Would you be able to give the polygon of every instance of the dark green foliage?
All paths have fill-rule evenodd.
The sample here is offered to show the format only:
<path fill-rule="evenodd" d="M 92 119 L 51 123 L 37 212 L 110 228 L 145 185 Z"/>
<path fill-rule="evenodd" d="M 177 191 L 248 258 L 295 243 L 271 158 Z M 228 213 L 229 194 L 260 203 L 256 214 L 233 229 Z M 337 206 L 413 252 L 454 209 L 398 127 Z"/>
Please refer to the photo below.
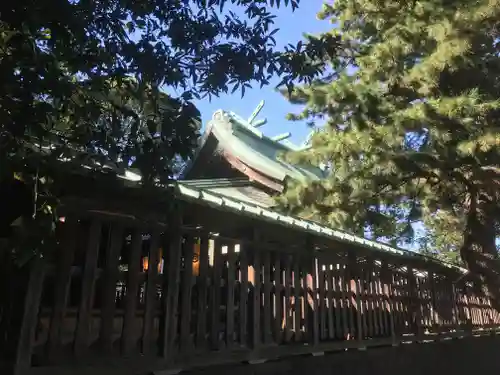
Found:
<path fill-rule="evenodd" d="M 296 8 L 299 1 L 202 0 L 180 1 L 154 0 L 20 0 L 2 2 L 0 10 L 0 184 L 11 184 L 14 172 L 20 173 L 33 192 L 35 202 L 32 217 L 38 223 L 46 213 L 48 227 L 53 228 L 55 200 L 51 188 L 51 172 L 60 159 L 70 160 L 79 167 L 84 161 L 89 165 L 110 163 L 119 170 L 131 165 L 141 171 L 144 184 L 151 184 L 158 179 L 164 181 L 174 176 L 180 164 L 190 157 L 199 135 L 200 114 L 190 100 L 194 98 L 208 98 L 229 90 L 242 92 L 252 84 L 267 84 L 273 74 L 280 74 L 285 84 L 298 77 L 313 77 L 319 68 L 312 55 L 297 53 L 301 46 L 291 47 L 282 52 L 275 51 L 273 19 L 268 7 L 284 5 Z M 241 19 L 230 10 L 239 7 L 245 11 L 246 19 Z M 179 94 L 174 98 L 161 91 L 167 87 Z"/>
<path fill-rule="evenodd" d="M 497 251 L 495 246 L 500 214 L 500 79 L 499 36 L 500 3 L 496 1 L 449 1 L 433 0 L 407 1 L 341 0 L 324 7 L 321 16 L 336 25 L 329 34 L 340 36 L 344 44 L 344 58 L 335 58 L 330 62 L 336 75 L 317 80 L 312 84 L 294 90 L 290 101 L 307 105 L 302 114 L 291 119 L 326 120 L 326 126 L 318 129 L 308 150 L 290 155 L 291 159 L 326 165 L 330 173 L 329 178 L 323 181 L 292 185 L 281 201 L 285 210 L 312 217 L 336 227 L 347 229 L 361 234 L 368 230 L 377 238 L 384 237 L 394 241 L 413 242 L 417 239 L 412 224 L 423 222 L 428 232 L 421 239 L 429 252 L 438 252 L 443 257 L 460 258 L 472 271 L 497 290 L 499 285 Z"/>

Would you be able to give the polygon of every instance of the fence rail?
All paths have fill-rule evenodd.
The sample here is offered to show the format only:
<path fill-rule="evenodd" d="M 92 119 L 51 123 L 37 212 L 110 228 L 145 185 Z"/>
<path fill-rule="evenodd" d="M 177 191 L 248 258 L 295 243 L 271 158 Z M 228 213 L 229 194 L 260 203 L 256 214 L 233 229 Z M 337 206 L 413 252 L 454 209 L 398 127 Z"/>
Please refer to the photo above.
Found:
<path fill-rule="evenodd" d="M 458 335 L 478 329 L 494 329 L 500 324 L 500 316 L 486 296 L 480 294 L 463 279 L 456 283 L 456 276 L 434 269 L 418 269 L 391 256 L 361 255 L 352 249 L 338 249 L 316 253 L 311 241 L 305 242 L 302 253 L 263 245 L 258 233 L 254 233 L 253 242 L 218 236 L 198 230 L 185 230 L 181 227 L 138 224 L 100 217 L 81 217 L 69 215 L 59 227 L 60 247 L 53 262 L 35 260 L 29 275 L 18 275 L 24 282 L 12 282 L 16 275 L 4 273 L 3 293 L 11 298 L 23 287 L 21 302 L 2 305 L 0 312 L 1 345 L 11 347 L 3 357 L 15 364 L 17 373 L 36 367 L 60 365 L 77 361 L 89 363 L 105 359 L 136 358 L 168 366 L 230 360 L 267 358 L 333 349 L 356 348 L 424 339 L 438 335 Z M 20 327 L 15 333 L 7 327 Z"/>

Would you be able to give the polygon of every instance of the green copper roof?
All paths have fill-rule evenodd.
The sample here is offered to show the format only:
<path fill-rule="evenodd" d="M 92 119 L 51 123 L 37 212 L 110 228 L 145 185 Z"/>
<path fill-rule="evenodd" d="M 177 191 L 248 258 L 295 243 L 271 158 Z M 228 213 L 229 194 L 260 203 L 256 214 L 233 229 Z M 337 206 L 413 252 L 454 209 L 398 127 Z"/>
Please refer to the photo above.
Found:
<path fill-rule="evenodd" d="M 264 135 L 258 130 L 247 127 L 230 115 L 223 114 L 222 119 L 213 121 L 213 131 L 217 138 L 222 141 L 225 149 L 253 168 L 260 171 L 269 176 L 282 181 L 289 177 L 295 180 L 314 179 L 322 178 L 322 174 L 320 170 L 312 167 L 299 166 L 290 164 L 280 160 L 280 154 L 290 151 L 290 148 Z"/>
<path fill-rule="evenodd" d="M 287 141 L 288 134 L 272 137 L 265 136 L 258 127 L 262 122 L 254 121 L 256 115 L 252 114 L 251 118 L 252 122 L 246 121 L 234 113 L 220 110 L 215 112 L 208 124 L 200 145 L 199 149 L 203 148 L 209 136 L 214 136 L 218 142 L 218 149 L 229 153 L 234 156 L 253 169 L 278 181 L 284 181 L 287 177 L 300 181 L 322 178 L 324 176 L 321 169 L 311 166 L 293 165 L 281 160 L 281 154 L 299 149 Z M 184 174 L 189 170 L 189 165 Z"/>

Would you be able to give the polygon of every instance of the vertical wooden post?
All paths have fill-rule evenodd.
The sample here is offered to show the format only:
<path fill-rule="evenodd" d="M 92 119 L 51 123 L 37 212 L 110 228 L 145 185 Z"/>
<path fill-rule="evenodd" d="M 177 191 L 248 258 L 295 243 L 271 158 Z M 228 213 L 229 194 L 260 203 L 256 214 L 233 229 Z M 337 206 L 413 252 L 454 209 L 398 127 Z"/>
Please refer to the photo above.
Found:
<path fill-rule="evenodd" d="M 235 293 L 236 271 L 236 261 L 235 244 L 231 243 L 228 247 L 228 252 L 227 257 L 228 261 L 227 272 L 226 303 L 226 332 L 225 336 L 226 342 L 226 347 L 231 348 L 234 344 L 235 311 Z"/>
<path fill-rule="evenodd" d="M 272 297 L 271 293 L 272 289 L 271 272 L 271 255 L 269 250 L 265 250 L 264 255 L 264 341 L 267 345 L 272 342 L 272 329 L 271 325 L 272 315 Z"/>
<path fill-rule="evenodd" d="M 209 241 L 208 234 L 204 233 L 201 237 L 199 262 L 198 289 L 198 298 L 197 321 L 196 347 L 200 348 L 204 347 L 206 343 L 207 325 L 207 307 L 208 285 L 208 257 Z"/>
<path fill-rule="evenodd" d="M 335 337 L 336 331 L 334 327 L 334 316 L 335 312 L 334 305 L 334 299 L 335 301 L 333 285 L 334 284 L 333 267 L 333 261 L 329 260 L 327 265 L 327 269 L 325 273 L 326 278 L 328 283 L 327 295 L 328 305 L 328 335 L 330 340 L 333 340 Z"/>
<path fill-rule="evenodd" d="M 223 264 L 221 244 L 219 240 L 214 241 L 213 254 L 212 284 L 211 309 L 211 344 L 213 349 L 218 349 L 220 344 L 220 332 L 221 316 L 220 309 L 221 287 L 221 277 Z"/>
<path fill-rule="evenodd" d="M 282 277 L 281 262 L 281 256 L 279 252 L 275 252 L 274 255 L 274 319 L 274 339 L 277 344 L 280 344 L 282 340 L 282 333 L 283 311 L 282 283 L 281 279 Z"/>
<path fill-rule="evenodd" d="M 435 329 L 435 317 L 434 304 L 432 286 L 434 275 L 433 272 L 429 271 L 427 273 L 427 285 L 426 285 L 428 297 L 429 313 L 429 324 L 432 331 Z"/>
<path fill-rule="evenodd" d="M 192 303 L 193 267 L 194 246 L 195 242 L 191 234 L 190 234 L 185 243 L 184 250 L 184 258 L 180 288 L 181 288 L 180 324 L 180 346 L 183 353 L 188 352 L 192 349 L 191 330 L 191 321 L 192 309 L 191 307 Z"/>
<path fill-rule="evenodd" d="M 239 330 L 240 346 L 247 346 L 248 342 L 248 286 L 248 253 L 246 247 L 240 247 L 240 285 L 239 308 Z"/>
<path fill-rule="evenodd" d="M 292 323 L 291 302 L 291 288 L 292 284 L 291 269 L 292 264 L 291 255 L 286 255 L 284 265 L 285 270 L 284 285 L 285 291 L 284 296 L 285 300 L 284 317 L 284 338 L 285 342 L 289 341 L 291 337 L 291 329 L 293 322 Z"/>
<path fill-rule="evenodd" d="M 462 330 L 465 322 L 466 317 L 465 315 L 464 302 L 461 288 L 456 284 L 454 284 L 454 291 L 456 300 L 458 319 L 458 326 L 459 330 Z"/>
<path fill-rule="evenodd" d="M 364 319 L 365 335 L 369 337 L 374 337 L 377 333 L 377 325 L 375 317 L 375 310 L 373 304 L 373 292 L 371 287 L 373 280 L 373 260 L 370 256 L 366 260 L 365 266 L 361 273 L 364 279 L 362 282 L 363 290 L 363 301 Z"/>
<path fill-rule="evenodd" d="M 333 293 L 334 297 L 335 325 L 335 338 L 342 338 L 343 334 L 342 323 L 342 309 L 343 311 L 341 300 L 342 302 L 342 295 L 340 283 L 341 276 L 339 275 L 340 267 L 340 261 L 338 258 L 333 265 L 332 275 L 331 277 L 332 281 Z"/>
<path fill-rule="evenodd" d="M 343 337 L 346 341 L 350 335 L 352 327 L 354 326 L 353 319 L 351 312 L 350 285 L 350 276 L 346 262 L 345 258 L 339 261 L 339 271 L 338 269 L 341 298 L 341 308 L 343 328 Z"/>
<path fill-rule="evenodd" d="M 160 355 L 170 361 L 173 357 L 173 344 L 175 339 L 177 327 L 178 302 L 180 271 L 182 252 L 182 234 L 181 230 L 182 220 L 182 212 L 177 207 L 171 214 L 171 220 L 167 229 L 169 246 L 168 263 L 167 272 L 164 272 L 163 288 L 162 293 L 162 313 L 160 321 L 160 335 L 159 339 Z"/>
<path fill-rule="evenodd" d="M 26 373 L 31 366 L 31 358 L 37 323 L 46 269 L 44 260 L 38 256 L 31 263 L 29 271 L 29 277 L 24 301 L 22 317 L 20 323 L 20 329 L 16 348 L 15 359 L 13 366 L 13 375 L 21 375 Z"/>
<path fill-rule="evenodd" d="M 466 330 L 471 331 L 473 330 L 473 318 L 471 305 L 471 301 L 469 290 L 470 289 L 468 285 L 466 283 L 464 286 L 464 302 L 465 306 L 464 307 L 466 320 L 465 327 L 466 325 Z"/>
<path fill-rule="evenodd" d="M 91 319 L 91 315 L 94 299 L 94 291 L 96 278 L 97 262 L 100 245 L 102 223 L 98 219 L 94 219 L 91 224 L 89 236 L 89 242 L 85 257 L 85 263 L 83 271 L 81 295 L 79 306 L 77 324 L 74 345 L 74 351 L 76 356 L 81 356 L 87 349 L 90 344 L 89 339 L 89 335 Z"/>
<path fill-rule="evenodd" d="M 418 294 L 417 291 L 417 287 L 415 275 L 413 267 L 409 266 L 407 267 L 408 283 L 409 307 L 411 320 L 414 320 L 415 324 L 416 332 L 412 332 L 418 336 L 422 334 L 421 325 L 421 321 L 420 310 L 418 305 L 420 301 L 417 298 Z"/>
<path fill-rule="evenodd" d="M 146 291 L 144 319 L 142 338 L 142 353 L 147 354 L 151 351 L 153 331 L 154 327 L 154 313 L 157 307 L 157 289 L 159 256 L 160 232 L 159 228 L 154 228 L 151 237 L 149 249 L 149 254 L 148 262 Z"/>
<path fill-rule="evenodd" d="M 119 257 L 123 246 L 124 234 L 124 228 L 120 225 L 113 225 L 111 229 L 110 240 L 106 252 L 106 263 L 104 271 L 102 288 L 101 293 L 102 302 L 100 336 L 100 348 L 106 353 L 111 353 L 113 342 L 114 321 L 116 302 L 116 285 L 119 273 L 118 264 L 119 266 Z"/>
<path fill-rule="evenodd" d="M 437 303 L 435 283 L 435 277 L 434 273 L 430 272 L 428 274 L 428 285 L 430 297 L 430 303 L 432 310 L 431 312 L 433 329 L 437 330 L 438 335 L 440 332 L 439 317 L 437 309 Z"/>
<path fill-rule="evenodd" d="M 301 340 L 301 321 L 302 316 L 301 311 L 302 313 L 300 297 L 301 291 L 300 278 L 299 257 L 295 255 L 293 265 L 293 273 L 294 295 L 294 329 L 295 327 L 294 335 L 295 335 L 293 340 L 297 342 Z"/>
<path fill-rule="evenodd" d="M 77 241 L 77 218 L 71 215 L 67 217 L 65 222 L 62 226 L 63 232 L 63 240 L 61 245 L 59 261 L 55 278 L 54 303 L 54 307 L 52 312 L 47 344 L 47 354 L 50 362 L 55 362 L 60 345 L 60 334 L 63 321 L 65 316 L 68 294 L 71 282 L 71 273 Z"/>
<path fill-rule="evenodd" d="M 319 330 L 318 309 L 317 286 L 317 264 L 316 259 L 315 248 L 314 243 L 310 237 L 306 238 L 306 249 L 307 253 L 311 254 L 311 268 L 312 284 L 311 288 L 312 302 L 312 345 L 319 345 Z"/>
<path fill-rule="evenodd" d="M 253 253 L 254 281 L 253 304 L 253 333 L 252 337 L 253 349 L 258 348 L 261 344 L 261 320 L 260 322 L 261 314 L 261 264 L 260 251 L 254 244 Z M 255 236 L 254 239 L 259 238 Z"/>
<path fill-rule="evenodd" d="M 460 330 L 460 314 L 458 301 L 456 287 L 455 283 L 451 280 L 451 293 L 452 293 L 451 297 L 451 301 L 453 312 L 453 325 L 455 330 L 458 331 Z"/>
<path fill-rule="evenodd" d="M 383 296 L 386 307 L 388 313 L 389 323 L 389 329 L 392 343 L 396 346 L 396 335 L 394 317 L 394 304 L 392 288 L 393 288 L 393 280 L 391 271 L 388 264 L 386 260 L 383 260 L 382 263 L 381 272 L 382 286 L 384 289 L 384 296 Z M 387 289 L 387 294 L 385 293 Z"/>
<path fill-rule="evenodd" d="M 137 324 L 136 320 L 137 298 L 139 287 L 139 282 L 141 263 L 142 237 L 143 232 L 141 227 L 136 227 L 132 236 L 132 243 L 128 267 L 127 280 L 127 289 L 125 301 L 125 308 L 123 322 L 123 332 L 121 340 L 121 350 L 124 355 L 130 355 L 137 344 Z"/>
<path fill-rule="evenodd" d="M 380 267 L 376 266 L 375 261 L 373 264 L 374 278 L 372 286 L 372 291 L 374 299 L 375 318 L 374 318 L 378 327 L 378 335 L 383 336 L 388 334 L 387 326 L 383 312 L 382 286 L 381 280 Z"/>
<path fill-rule="evenodd" d="M 309 286 L 308 288 L 309 279 L 307 271 L 308 267 L 302 256 L 301 261 L 300 268 L 302 280 L 303 309 L 304 317 L 303 315 L 304 327 L 304 336 L 305 340 L 310 341 L 312 334 L 311 336 L 310 323 L 309 325 L 310 319 L 310 312 L 309 308 L 310 304 L 309 295 Z"/>
<path fill-rule="evenodd" d="M 324 341 L 327 337 L 327 324 L 326 297 L 325 280 L 325 276 L 326 270 L 323 270 L 323 267 L 327 268 L 326 267 L 321 260 L 321 257 L 318 257 L 317 260 L 317 276 L 319 292 L 319 300 L 318 305 L 319 311 L 320 325 L 319 323 L 320 329 L 320 339 Z"/>
<path fill-rule="evenodd" d="M 348 263 L 349 273 L 354 276 L 348 281 L 351 286 L 351 295 L 354 293 L 356 306 L 356 337 L 359 344 L 362 345 L 363 338 L 364 332 L 363 333 L 361 302 L 361 289 L 359 273 L 359 267 L 356 255 L 349 251 L 348 256 L 349 261 Z M 354 292 L 352 289 L 354 283 Z"/>

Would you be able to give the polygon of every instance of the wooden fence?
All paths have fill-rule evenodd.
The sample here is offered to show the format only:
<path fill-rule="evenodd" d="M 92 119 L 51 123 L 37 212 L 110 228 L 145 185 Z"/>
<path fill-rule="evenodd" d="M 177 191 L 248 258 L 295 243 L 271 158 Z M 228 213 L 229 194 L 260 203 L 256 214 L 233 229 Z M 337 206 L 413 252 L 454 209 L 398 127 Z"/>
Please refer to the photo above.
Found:
<path fill-rule="evenodd" d="M 32 261 L 30 272 L 2 273 L 3 304 L 0 311 L 0 346 L 3 350 L 3 362 L 12 364 L 16 374 L 71 364 L 117 363 L 122 360 L 136 372 L 203 365 L 228 361 L 254 360 L 348 348 L 361 348 L 463 334 L 479 329 L 495 329 L 500 323 L 500 315 L 485 296 L 476 293 L 466 280 L 439 268 L 420 269 L 401 261 L 396 255 L 378 253 L 358 253 L 355 248 L 336 247 L 330 251 L 315 252 L 313 237 L 306 241 L 301 252 L 265 243 L 255 230 L 252 240 L 224 237 L 223 230 L 217 235 L 192 226 L 138 222 L 106 215 L 86 214 L 82 216 L 68 215 L 58 228 L 60 244 L 53 262 L 41 259 Z"/>

